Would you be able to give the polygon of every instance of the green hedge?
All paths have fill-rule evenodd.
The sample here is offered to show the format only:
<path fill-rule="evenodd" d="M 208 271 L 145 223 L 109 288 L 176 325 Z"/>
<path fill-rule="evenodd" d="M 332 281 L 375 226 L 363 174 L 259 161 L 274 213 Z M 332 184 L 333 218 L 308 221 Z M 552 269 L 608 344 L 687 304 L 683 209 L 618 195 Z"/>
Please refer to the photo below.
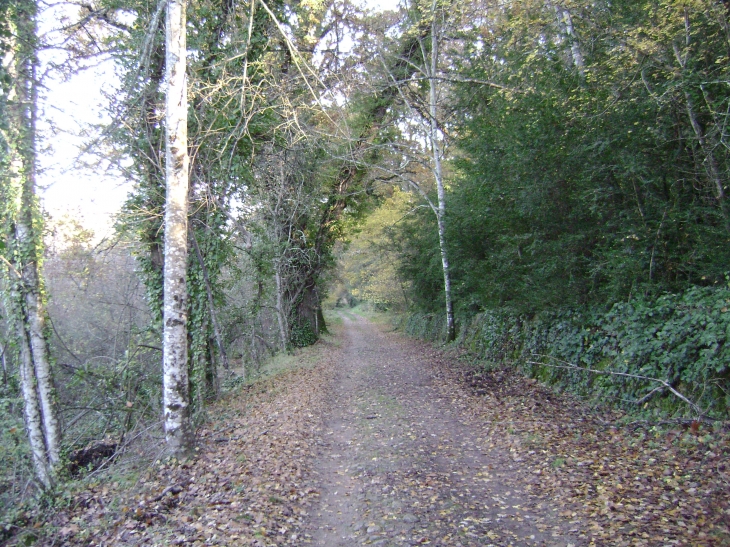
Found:
<path fill-rule="evenodd" d="M 505 309 L 490 310 L 458 322 L 459 332 L 457 343 L 487 361 L 508 363 L 521 368 L 530 376 L 590 398 L 610 399 L 621 408 L 643 410 L 656 414 L 693 415 L 691 408 L 664 388 L 647 397 L 660 384 L 645 380 L 592 373 L 582 370 L 555 367 L 572 365 L 596 370 L 634 374 L 663 380 L 697 404 L 707 416 L 726 419 L 730 408 L 730 345 L 726 343 L 730 335 L 730 288 L 695 287 L 682 294 L 667 294 L 653 300 L 635 299 L 627 303 L 616 303 L 609 311 L 592 309 L 572 310 L 566 309 L 543 313 L 530 317 L 516 315 Z M 408 319 L 406 329 L 409 334 L 430 340 L 444 340 L 444 319 L 439 315 L 415 314 Z"/>

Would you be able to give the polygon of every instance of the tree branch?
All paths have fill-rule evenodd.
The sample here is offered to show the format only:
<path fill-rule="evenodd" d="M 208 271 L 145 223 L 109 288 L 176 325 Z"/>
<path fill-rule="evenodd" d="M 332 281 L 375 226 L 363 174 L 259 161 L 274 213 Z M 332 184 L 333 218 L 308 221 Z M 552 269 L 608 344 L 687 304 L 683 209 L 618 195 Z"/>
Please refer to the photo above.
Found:
<path fill-rule="evenodd" d="M 690 400 L 679 392 L 667 381 L 642 375 L 614 371 L 600 370 L 585 367 L 581 367 L 548 355 L 535 355 L 535 357 L 546 357 L 565 364 L 559 365 L 535 361 L 525 361 L 529 364 L 532 364 L 557 368 L 583 371 L 601 375 L 607 375 L 637 379 L 658 383 L 677 397 L 686 403 L 700 417 L 704 417 L 704 414 L 696 403 Z"/>

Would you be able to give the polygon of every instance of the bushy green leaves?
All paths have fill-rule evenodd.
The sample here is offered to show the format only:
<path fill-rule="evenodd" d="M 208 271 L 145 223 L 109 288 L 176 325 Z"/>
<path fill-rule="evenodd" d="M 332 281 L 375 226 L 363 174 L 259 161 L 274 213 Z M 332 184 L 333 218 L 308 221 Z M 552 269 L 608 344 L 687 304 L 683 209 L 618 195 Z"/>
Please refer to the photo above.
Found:
<path fill-rule="evenodd" d="M 27 483 L 34 473 L 22 415 L 23 402 L 15 378 L 11 378 L 10 385 L 0 385 L 0 540 L 8 533 L 18 512 L 14 506 L 25 488 Z"/>
<path fill-rule="evenodd" d="M 657 382 L 638 378 L 618 377 L 610 372 L 624 373 L 664 381 L 694 402 L 707 415 L 725 419 L 730 411 L 730 311 L 730 289 L 726 287 L 694 287 L 681 294 L 665 294 L 653 299 L 639 298 L 626 303 L 617 303 L 607 311 L 599 309 L 559 309 L 530 316 L 518 315 L 505 308 L 486 312 L 464 321 L 459 342 L 472 352 L 491 362 L 512 362 L 533 376 L 591 398 L 611 402 L 633 411 L 672 412 L 694 416 L 693 410 Z M 430 339 L 442 337 L 443 319 L 432 315 L 414 315 L 408 320 L 407 329 L 411 334 Z"/>
<path fill-rule="evenodd" d="M 723 146 L 727 93 L 719 88 L 727 79 L 724 40 L 728 14 L 722 8 L 704 0 L 689 3 L 665 2 L 572 3 L 569 7 L 585 66 L 583 78 L 574 65 L 571 41 L 556 21 L 554 9 L 543 2 L 520 2 L 495 11 L 493 25 L 473 31 L 474 54 L 459 59 L 458 71 L 471 82 L 453 87 L 455 102 L 454 135 L 459 137 L 449 198 L 448 237 L 457 307 L 473 311 L 507 305 L 520 314 L 587 304 L 609 305 L 639 294 L 649 296 L 720 282 L 730 260 L 727 197 L 720 198 L 713 180 L 728 181 L 728 147 Z M 414 215 L 401 225 L 405 246 L 404 276 L 413 282 L 413 298 L 421 310 L 430 311 L 442 297 L 438 278 L 437 247 L 427 215 Z M 473 84 L 474 80 L 495 82 L 509 86 L 511 91 Z"/>
<path fill-rule="evenodd" d="M 313 344 L 317 341 L 318 337 L 311 324 L 307 319 L 301 319 L 292 325 L 291 330 L 291 343 L 293 347 L 300 347 L 298 348 L 309 346 Z"/>

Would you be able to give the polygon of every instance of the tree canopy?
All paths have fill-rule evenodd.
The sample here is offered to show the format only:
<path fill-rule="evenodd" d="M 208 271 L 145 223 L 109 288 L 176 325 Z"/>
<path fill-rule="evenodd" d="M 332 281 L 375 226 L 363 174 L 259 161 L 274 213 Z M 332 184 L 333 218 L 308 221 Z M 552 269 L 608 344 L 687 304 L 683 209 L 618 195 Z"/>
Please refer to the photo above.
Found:
<path fill-rule="evenodd" d="M 518 360 L 529 374 L 587 393 L 627 396 L 665 412 L 675 391 L 693 399 L 679 411 L 707 418 L 726 416 L 728 405 L 727 325 L 730 222 L 727 190 L 730 173 L 730 7 L 715 0 L 637 0 L 405 1 L 395 11 L 374 11 L 346 0 L 193 0 L 187 3 L 187 21 L 179 30 L 187 45 L 175 56 L 165 40 L 168 1 L 104 0 L 68 3 L 68 15 L 56 30 L 68 55 L 62 65 L 42 68 L 69 73 L 104 57 L 119 75 L 119 91 L 108 99 L 109 122 L 101 126 L 86 150 L 113 163 L 134 186 L 117 219 L 117 240 L 105 250 L 113 259 L 101 259 L 89 239 L 78 232 L 72 245 L 43 251 L 43 220 L 35 195 L 35 159 L 43 144 L 36 130 L 38 91 L 43 84 L 37 52 L 49 46 L 36 29 L 43 3 L 0 1 L 0 178 L 4 311 L 0 331 L 4 378 L 2 398 L 25 401 L 26 425 L 47 418 L 45 429 L 27 427 L 39 479 L 48 487 L 58 460 L 60 431 L 84 440 L 100 433 L 85 411 L 75 414 L 74 399 L 100 393 L 96 412 L 104 418 L 104 433 L 124 441 L 138 424 L 161 412 L 161 380 L 155 373 L 164 331 L 170 324 L 187 323 L 178 340 L 185 403 L 195 418 L 229 381 L 252 374 L 270 355 L 313 344 L 327 329 L 322 307 L 363 302 L 412 314 L 413 330 L 443 331 L 443 340 L 470 344 L 490 360 Z M 129 289 L 110 291 L 130 313 L 107 320 L 124 326 L 114 344 L 88 342 L 52 299 L 48 310 L 42 266 L 45 253 L 53 293 L 88 297 L 100 279 L 116 279 Z M 190 179 L 176 196 L 178 223 L 163 222 L 173 211 L 167 176 L 176 169 Z M 61 375 L 58 404 L 71 417 L 59 427 L 50 382 L 53 370 Z M 188 138 L 174 142 L 169 115 L 178 107 L 178 126 Z M 624 383 L 580 375 L 587 370 L 620 374 Z M 185 83 L 173 79 L 172 57 L 184 62 Z M 175 225 L 178 263 L 164 247 Z M 174 82 L 180 95 L 176 103 L 164 100 Z M 662 381 L 660 391 L 641 383 L 641 377 Z M 178 319 L 171 317 L 168 296 L 177 305 Z M 89 327 L 89 332 L 110 333 L 106 325 Z M 185 285 L 185 292 L 171 294 L 173 283 Z"/>

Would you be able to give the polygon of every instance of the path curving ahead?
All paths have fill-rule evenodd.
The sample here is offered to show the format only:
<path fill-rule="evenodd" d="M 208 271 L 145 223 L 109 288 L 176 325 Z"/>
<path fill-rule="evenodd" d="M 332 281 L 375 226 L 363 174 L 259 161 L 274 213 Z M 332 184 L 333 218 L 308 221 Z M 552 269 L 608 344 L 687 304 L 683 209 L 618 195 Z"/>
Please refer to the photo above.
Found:
<path fill-rule="evenodd" d="M 390 546 L 431 544 L 443 546 L 522 545 L 579 545 L 577 524 L 560 518 L 549 500 L 541 499 L 529 493 L 539 479 L 519 474 L 510 454 L 491 448 L 482 426 L 465 400 L 466 394 L 440 378 L 438 370 L 424 353 L 424 345 L 392 334 L 360 317 L 344 317 L 344 340 L 336 356 L 337 367 L 321 432 L 317 441 L 319 449 L 314 466 L 314 481 L 320 494 L 318 503 L 311 507 L 309 533 L 313 545 L 331 547 L 363 545 Z"/>

